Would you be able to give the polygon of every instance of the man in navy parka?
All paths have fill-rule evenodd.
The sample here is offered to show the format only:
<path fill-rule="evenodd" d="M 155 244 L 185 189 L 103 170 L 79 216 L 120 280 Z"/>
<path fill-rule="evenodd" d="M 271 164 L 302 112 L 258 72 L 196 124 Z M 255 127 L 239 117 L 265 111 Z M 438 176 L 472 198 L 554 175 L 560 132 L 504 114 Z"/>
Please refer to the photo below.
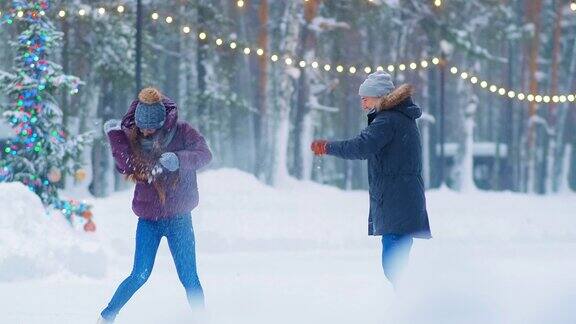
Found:
<path fill-rule="evenodd" d="M 338 141 L 315 140 L 311 147 L 316 156 L 331 155 L 345 159 L 368 161 L 370 207 L 368 235 L 382 236 L 383 251 L 382 256 L 382 263 L 386 277 L 396 286 L 399 273 L 407 262 L 413 238 L 431 238 L 431 234 L 426 206 L 425 191 L 422 175 L 422 145 L 416 121 L 422 114 L 422 110 L 412 100 L 413 89 L 409 84 L 395 87 L 389 74 L 381 71 L 369 75 L 359 89 L 359 94 L 362 100 L 362 108 L 367 113 L 368 125 L 357 137 L 348 140 Z"/>

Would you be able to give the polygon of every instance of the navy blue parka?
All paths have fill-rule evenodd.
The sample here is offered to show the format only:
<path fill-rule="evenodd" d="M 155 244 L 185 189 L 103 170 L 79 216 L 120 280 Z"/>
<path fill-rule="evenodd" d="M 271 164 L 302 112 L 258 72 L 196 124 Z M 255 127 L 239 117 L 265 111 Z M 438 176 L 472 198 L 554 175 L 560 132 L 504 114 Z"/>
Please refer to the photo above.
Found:
<path fill-rule="evenodd" d="M 416 121 L 422 114 L 421 108 L 414 104 L 411 97 L 412 87 L 408 85 L 404 85 L 397 88 L 390 94 L 384 97 L 377 111 L 368 115 L 368 126 L 356 137 L 349 140 L 327 142 L 327 154 L 346 159 L 368 160 L 370 206 L 368 234 L 373 235 L 397 234 L 406 235 L 418 238 L 430 238 L 431 234 L 426 206 L 425 190 L 422 175 L 422 146 L 419 132 Z"/>

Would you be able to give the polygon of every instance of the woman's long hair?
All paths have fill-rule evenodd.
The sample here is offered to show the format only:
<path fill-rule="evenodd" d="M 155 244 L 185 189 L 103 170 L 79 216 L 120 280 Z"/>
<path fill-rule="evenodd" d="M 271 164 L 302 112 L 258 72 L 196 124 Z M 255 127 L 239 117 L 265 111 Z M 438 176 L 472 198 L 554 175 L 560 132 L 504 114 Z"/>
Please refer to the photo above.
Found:
<path fill-rule="evenodd" d="M 158 194 L 160 201 L 164 205 L 166 201 L 166 189 L 169 187 L 175 188 L 179 181 L 179 177 L 170 175 L 163 173 L 159 175 L 153 175 L 153 170 L 156 166 L 162 153 L 164 153 L 164 149 L 161 144 L 164 140 L 165 133 L 163 129 L 157 130 L 162 133 L 154 139 L 153 145 L 151 151 L 145 151 L 142 147 L 141 140 L 143 135 L 135 125 L 129 130 L 128 137 L 133 156 L 132 158 L 135 171 L 126 177 L 133 182 L 151 182 Z"/>

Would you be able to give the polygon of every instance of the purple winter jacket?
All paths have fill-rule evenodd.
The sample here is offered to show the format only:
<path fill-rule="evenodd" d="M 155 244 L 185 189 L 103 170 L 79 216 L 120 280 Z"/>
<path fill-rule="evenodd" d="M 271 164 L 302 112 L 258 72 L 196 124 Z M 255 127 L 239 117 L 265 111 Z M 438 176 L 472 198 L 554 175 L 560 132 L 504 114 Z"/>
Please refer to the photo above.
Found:
<path fill-rule="evenodd" d="M 152 183 L 137 182 L 134 193 L 132 208 L 135 214 L 141 218 L 151 220 L 163 219 L 190 212 L 198 205 L 199 197 L 196 176 L 196 171 L 205 166 L 211 161 L 212 155 L 202 135 L 186 122 L 178 122 L 178 108 L 172 100 L 166 98 L 162 100 L 167 112 L 166 120 L 162 129 L 168 131 L 176 127 L 176 132 L 172 140 L 165 149 L 166 152 L 174 152 L 179 158 L 179 169 L 168 177 L 175 177 L 177 172 L 180 178 L 175 188 L 167 185 L 165 204 L 162 204 L 157 192 Z M 131 174 L 134 170 L 131 162 L 132 154 L 128 137 L 129 129 L 135 125 L 134 115 L 138 100 L 134 100 L 122 121 L 121 130 L 113 130 L 108 133 L 108 137 L 111 144 L 113 157 L 118 171 L 123 174 Z"/>

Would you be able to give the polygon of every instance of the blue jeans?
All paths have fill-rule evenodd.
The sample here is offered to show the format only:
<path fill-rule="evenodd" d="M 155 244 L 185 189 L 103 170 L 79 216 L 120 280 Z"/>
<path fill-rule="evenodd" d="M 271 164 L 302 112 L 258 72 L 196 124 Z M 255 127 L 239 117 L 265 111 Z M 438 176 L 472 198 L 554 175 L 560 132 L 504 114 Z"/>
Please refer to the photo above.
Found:
<path fill-rule="evenodd" d="M 155 221 L 139 219 L 136 234 L 136 243 L 133 269 L 130 275 L 120 284 L 108 305 L 102 312 L 100 316 L 109 321 L 113 321 L 118 313 L 133 295 L 148 279 L 152 271 L 158 247 L 162 237 L 166 237 L 174 260 L 179 278 L 185 289 L 190 306 L 203 307 L 204 303 L 203 291 L 197 273 L 195 251 L 195 242 L 191 214 L 176 215 L 172 218 Z"/>
<path fill-rule="evenodd" d="M 383 246 L 382 255 L 382 264 L 385 275 L 390 282 L 396 287 L 399 275 L 401 274 L 407 263 L 409 258 L 409 254 L 412 246 L 413 238 L 409 235 L 387 234 L 382 236 L 382 242 Z"/>

